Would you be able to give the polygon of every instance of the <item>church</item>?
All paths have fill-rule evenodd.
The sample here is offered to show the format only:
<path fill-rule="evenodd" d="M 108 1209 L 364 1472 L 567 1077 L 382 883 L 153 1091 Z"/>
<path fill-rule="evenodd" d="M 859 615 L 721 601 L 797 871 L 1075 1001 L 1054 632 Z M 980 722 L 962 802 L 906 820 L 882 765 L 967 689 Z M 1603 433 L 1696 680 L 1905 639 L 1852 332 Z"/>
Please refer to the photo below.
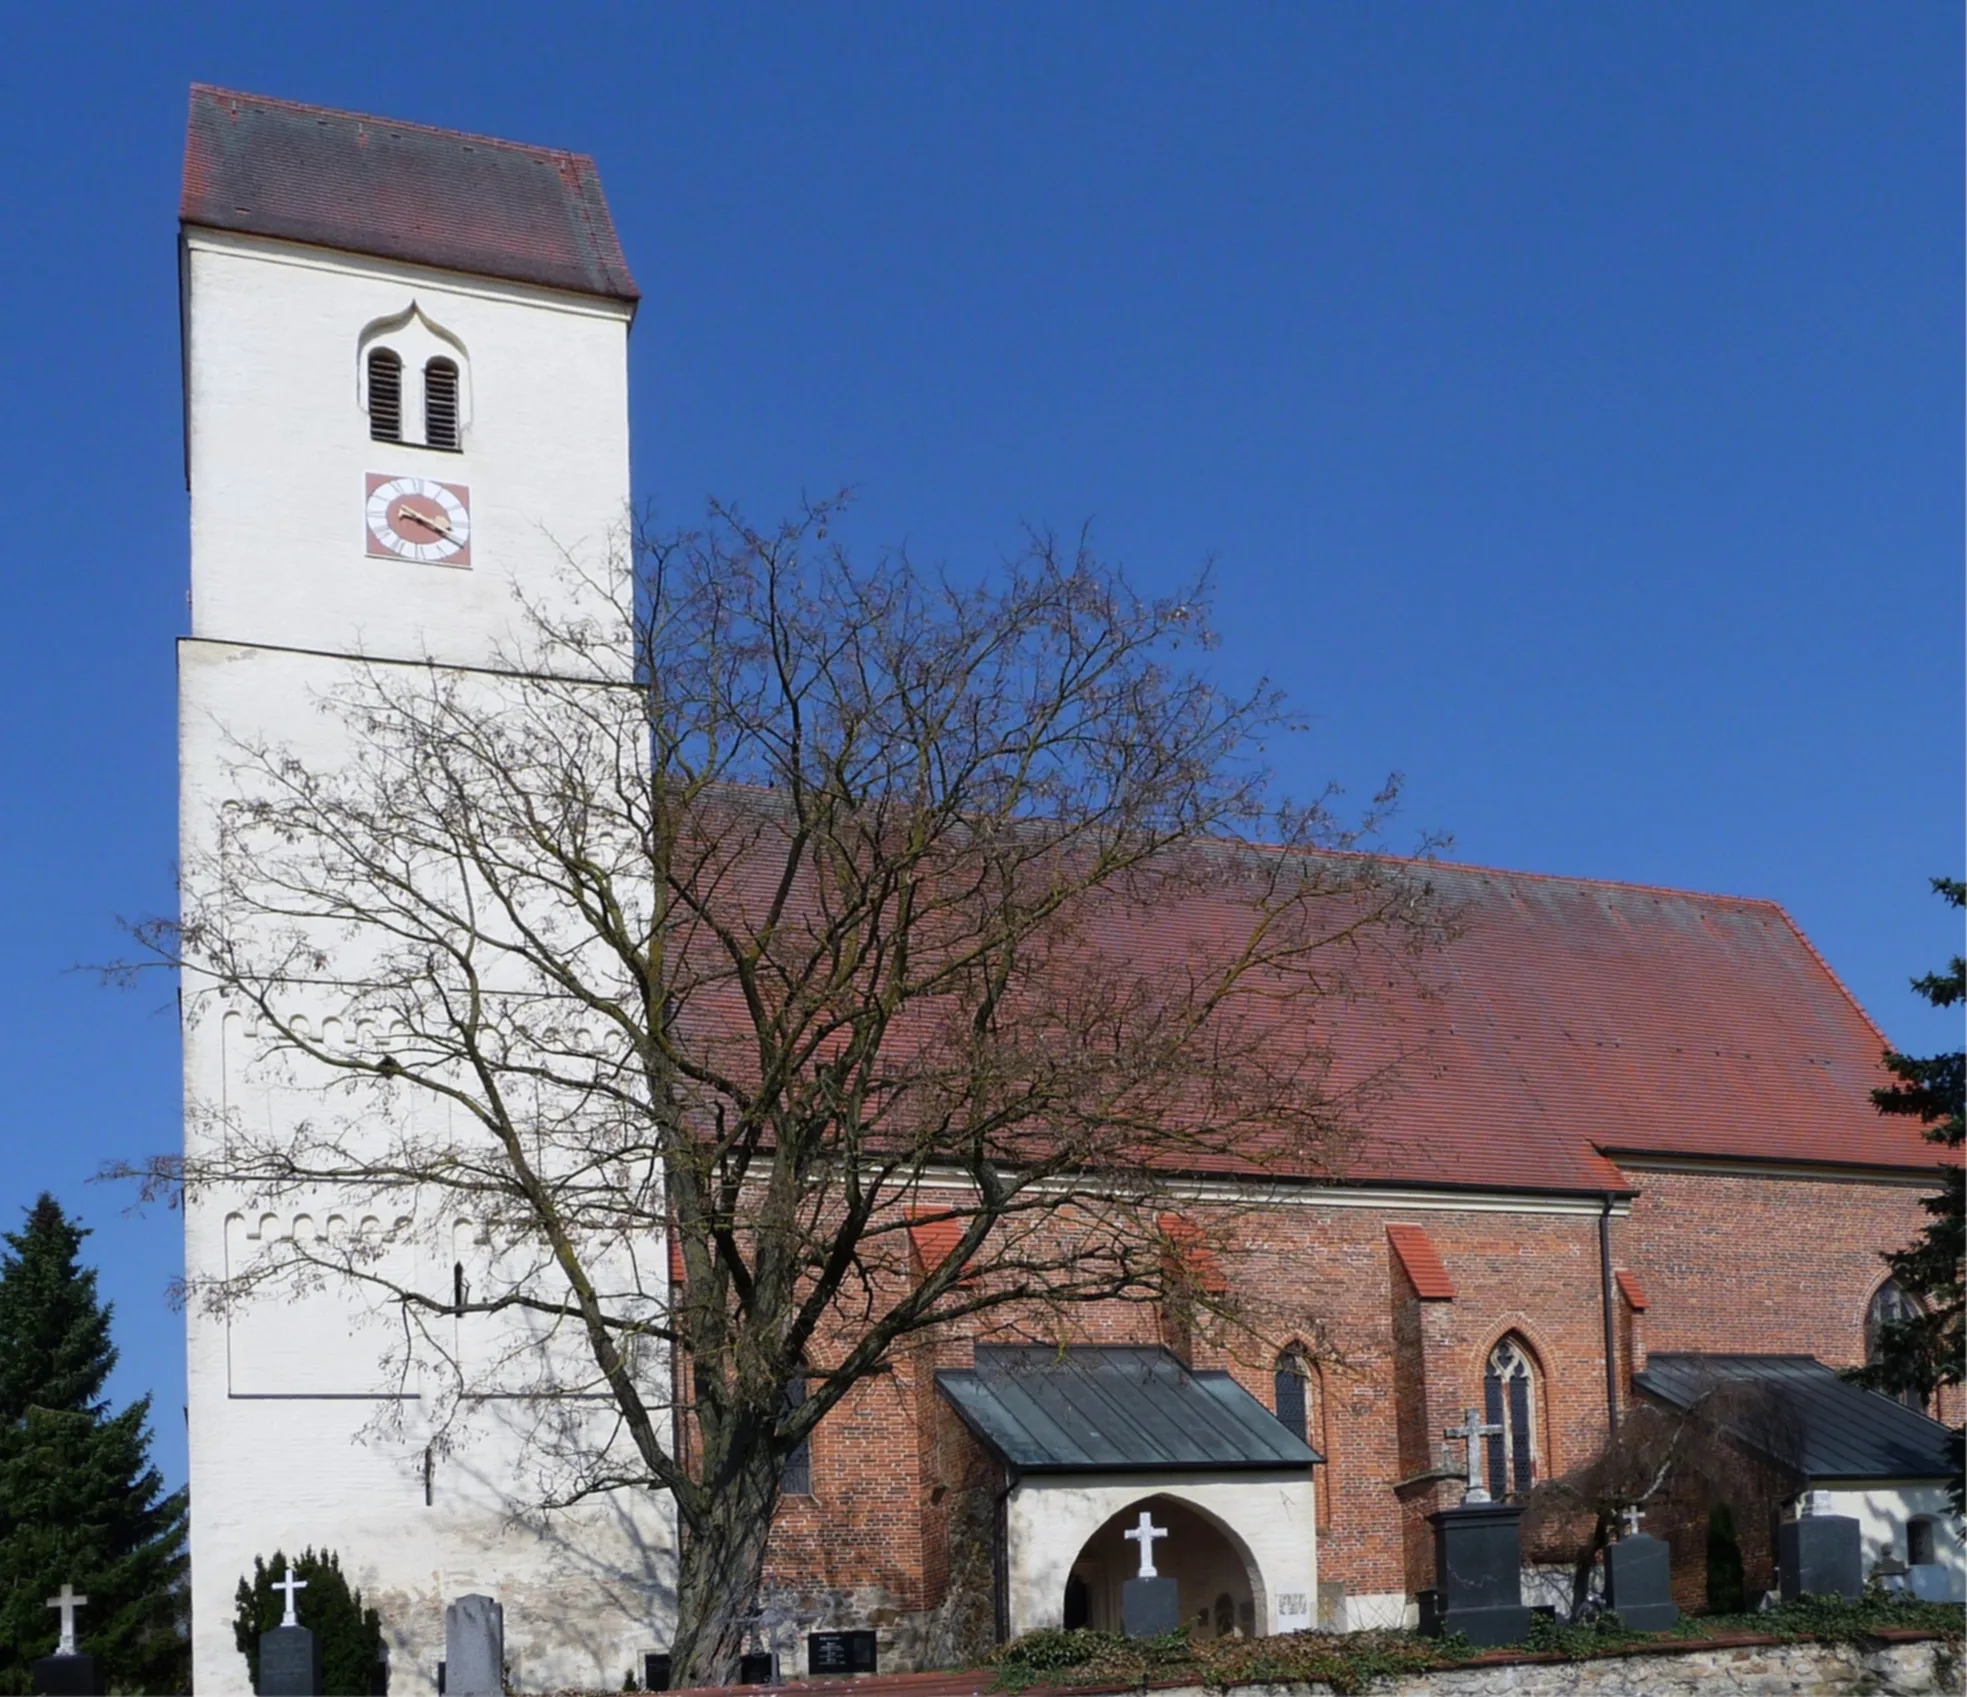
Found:
<path fill-rule="evenodd" d="M 1933 1419 L 1835 1381 L 1907 1302 L 1878 1259 L 1919 1232 L 1935 1157 L 1914 1126 L 1872 1111 L 1885 1037 L 1775 902 L 1476 867 L 1429 866 L 1426 877 L 1459 918 L 1425 1002 L 1390 990 L 1346 1026 L 1351 1040 L 1421 1055 L 1373 1107 L 1343 1173 L 1197 1186 L 1184 1221 L 1196 1282 L 1305 1291 L 1321 1332 L 1250 1347 L 1140 1303 L 1089 1312 L 1065 1347 L 1025 1347 L 958 1328 L 918 1337 L 828 1416 L 785 1475 L 755 1635 L 786 1677 L 802 1673 L 809 1627 L 872 1628 L 882 1671 L 940 1665 L 1044 1625 L 1117 1626 L 1119 1587 L 1149 1549 L 1202 1636 L 1409 1624 L 1433 1572 L 1426 1516 L 1457 1501 L 1464 1462 L 1443 1438 L 1473 1410 L 1486 1430 L 1466 1465 L 1506 1498 L 1588 1461 L 1641 1398 L 1670 1402 L 1691 1384 L 1776 1374 L 1855 1414 L 1867 1442 L 1816 1446 L 1802 1476 L 1863 1523 L 1868 1560 L 1962 1565 Z M 359 756 L 318 704 L 357 668 L 394 667 L 491 691 L 516 670 L 512 596 L 580 595 L 560 569 L 569 550 L 603 553 L 629 507 L 628 344 L 640 297 L 589 158 L 201 86 L 192 91 L 180 241 L 191 578 L 190 630 L 179 642 L 181 837 L 186 863 L 216 857 L 241 806 L 241 750 L 278 746 L 323 769 Z M 195 1672 L 200 1689 L 238 1688 L 231 1598 L 257 1555 L 330 1548 L 385 1621 L 396 1692 L 434 1691 L 446 1600 L 481 1591 L 503 1603 L 515 1688 L 613 1687 L 665 1650 L 674 1613 L 676 1514 L 659 1501 L 585 1502 L 545 1521 L 514 1508 L 529 1463 L 523 1411 L 455 1439 L 432 1428 L 415 1358 L 351 1321 L 348 1294 L 320 1280 L 187 1310 Z M 241 1279 L 273 1245 L 370 1237 L 466 1286 L 496 1278 L 471 1219 L 397 1220 L 374 1198 L 325 1194 L 263 1209 L 217 1187 L 186 1199 L 188 1279 Z M 183 988 L 187 1156 L 237 1135 L 278 1138 L 313 1115 L 302 1080 L 262 1064 L 251 1018 L 193 980 Z M 920 1271 L 950 1255 L 949 1223 L 927 1214 L 909 1235 Z M 1229 1243 L 1206 1231 L 1211 1208 L 1236 1211 Z M 524 1411 L 527 1386 L 483 1400 Z"/>

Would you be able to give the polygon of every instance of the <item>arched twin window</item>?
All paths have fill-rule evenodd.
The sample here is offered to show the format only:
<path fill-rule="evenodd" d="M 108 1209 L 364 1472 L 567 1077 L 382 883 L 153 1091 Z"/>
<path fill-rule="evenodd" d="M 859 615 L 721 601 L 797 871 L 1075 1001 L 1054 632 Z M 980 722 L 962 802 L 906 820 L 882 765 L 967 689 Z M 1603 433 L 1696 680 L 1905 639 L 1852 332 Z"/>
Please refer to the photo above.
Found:
<path fill-rule="evenodd" d="M 1888 1279 L 1875 1291 L 1867 1310 L 1865 1325 L 1865 1359 L 1868 1366 L 1878 1365 L 1884 1358 L 1886 1328 L 1894 1324 L 1918 1318 L 1925 1312 L 1918 1301 L 1893 1279 Z M 1916 1388 L 1908 1387 L 1898 1391 L 1885 1393 L 1910 1408 L 1924 1412 L 1927 1401 Z"/>
<path fill-rule="evenodd" d="M 1535 1480 L 1537 1464 L 1536 1426 L 1538 1394 L 1535 1370 L 1526 1347 L 1513 1334 L 1500 1340 L 1487 1359 L 1484 1384 L 1486 1425 L 1501 1428 L 1486 1439 L 1486 1480 L 1489 1493 L 1498 1501 L 1527 1492 Z"/>
<path fill-rule="evenodd" d="M 460 368 L 455 360 L 438 356 L 427 361 L 423 369 L 424 446 L 445 451 L 461 451 Z M 401 356 L 389 347 L 376 347 L 369 352 L 366 363 L 368 411 L 371 439 L 390 442 L 404 442 L 404 368 Z"/>

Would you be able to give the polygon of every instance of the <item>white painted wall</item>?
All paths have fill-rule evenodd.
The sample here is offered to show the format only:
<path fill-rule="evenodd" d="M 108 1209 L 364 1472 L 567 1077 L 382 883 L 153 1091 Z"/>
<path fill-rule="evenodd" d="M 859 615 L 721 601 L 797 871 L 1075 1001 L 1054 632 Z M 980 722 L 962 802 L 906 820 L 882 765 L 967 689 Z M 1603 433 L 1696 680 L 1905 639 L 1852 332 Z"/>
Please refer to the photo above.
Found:
<path fill-rule="evenodd" d="M 1936 1562 L 1949 1570 L 1952 1600 L 1967 1601 L 1967 1555 L 1954 1520 L 1946 1486 L 1930 1482 L 1906 1482 L 1820 1489 L 1812 1493 L 1816 1500 L 1815 1513 L 1849 1516 L 1859 1520 L 1863 1565 L 1866 1575 L 1887 1556 L 1903 1563 L 1908 1562 L 1907 1525 L 1914 1517 L 1929 1517 L 1934 1523 Z"/>
<path fill-rule="evenodd" d="M 1316 1603 L 1315 1494 L 1309 1473 L 1283 1471 L 1245 1475 L 1161 1472 L 1027 1475 L 1010 1492 L 1006 1504 L 1010 1636 L 1061 1625 L 1065 1585 L 1086 1543 L 1117 1513 L 1137 1510 L 1152 1496 L 1170 1497 L 1202 1513 L 1237 1546 L 1250 1571 L 1258 1635 L 1308 1629 Z M 1157 1566 L 1165 1566 L 1169 1545 L 1158 1544 Z"/>
<path fill-rule="evenodd" d="M 625 308 L 611 303 L 256 239 L 190 231 L 185 245 L 193 635 L 180 649 L 181 847 L 188 865 L 213 842 L 220 809 L 237 796 L 236 741 L 264 739 L 327 771 L 351 754 L 349 728 L 323 705 L 366 658 L 497 669 L 530 660 L 514 591 L 566 613 L 611 617 L 625 564 L 618 550 L 629 499 Z M 505 1603 L 509 1657 L 523 1688 L 616 1686 L 644 1652 L 667 1643 L 674 1587 L 674 1515 L 666 1498 L 598 1503 L 545 1524 L 515 1518 L 533 1488 L 526 1400 L 485 1401 L 424 1479 L 434 1399 L 382 1314 L 345 1290 L 286 1291 L 228 1314 L 187 1310 L 195 1684 L 202 1691 L 242 1690 L 245 1670 L 232 1641 L 233 1588 L 275 1546 L 333 1548 L 390 1628 L 397 1693 L 433 1690 L 446 1600 L 481 1590 Z M 385 1115 L 379 1103 L 322 1091 L 320 1079 L 264 1063 L 250 1023 L 187 982 L 184 1034 L 187 1151 L 241 1123 L 278 1135 L 310 1114 Z M 269 1209 L 211 1193 L 186 1206 L 186 1265 L 193 1277 L 239 1267 L 291 1237 L 374 1229 L 394 1234 L 388 1252 L 439 1281 L 476 1240 L 471 1223 L 413 1207 L 403 1221 L 369 1197 L 303 1196 Z M 433 326 L 462 345 L 468 420 L 461 454 L 371 441 L 360 389 L 363 336 L 416 305 L 415 334 Z M 364 474 L 369 472 L 422 474 L 472 490 L 473 566 L 465 570 L 367 557 L 363 525 Z M 409 434 L 421 434 L 416 387 L 405 381 Z M 319 1020 L 339 1014 L 325 991 Z M 489 1250 L 474 1277 L 493 1277 Z"/>

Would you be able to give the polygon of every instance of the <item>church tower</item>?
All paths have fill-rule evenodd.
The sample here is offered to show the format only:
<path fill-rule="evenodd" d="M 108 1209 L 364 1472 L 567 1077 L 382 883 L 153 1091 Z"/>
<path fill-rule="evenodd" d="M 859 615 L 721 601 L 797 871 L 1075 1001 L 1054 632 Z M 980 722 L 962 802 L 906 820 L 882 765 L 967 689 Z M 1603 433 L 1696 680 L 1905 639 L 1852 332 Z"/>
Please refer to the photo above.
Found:
<path fill-rule="evenodd" d="M 320 703 L 359 669 L 414 667 L 479 680 L 519 665 L 518 604 L 578 615 L 581 595 L 619 589 L 630 490 L 626 350 L 637 301 L 592 161 L 584 156 L 194 86 L 182 190 L 180 252 L 191 573 L 190 634 L 179 644 L 181 843 L 187 865 L 212 848 L 224 810 L 238 801 L 234 752 L 244 744 L 290 746 L 318 768 L 347 757 L 348 727 L 323 716 Z M 195 1679 L 200 1690 L 245 1689 L 246 1673 L 233 1642 L 233 1590 L 257 1555 L 333 1548 L 387 1624 L 397 1693 L 433 1690 L 446 1600 L 484 1590 L 506 1603 L 509 1657 L 525 1685 L 617 1683 L 634 1656 L 657 1645 L 646 1586 L 609 1563 L 600 1540 L 522 1532 L 499 1513 L 499 1481 L 512 1456 L 439 1450 L 420 1432 L 414 1385 L 378 1373 L 376 1343 L 346 1322 L 330 1289 L 219 1312 L 187 1304 Z M 188 974 L 183 988 L 187 1154 L 234 1124 L 274 1125 L 288 1109 L 248 1062 L 250 1030 Z M 269 1233 L 291 1236 L 378 1224 L 340 1217 L 333 1198 L 282 1218 L 207 1192 L 190 1197 L 185 1220 L 188 1277 L 236 1272 Z M 667 1523 L 629 1529 L 640 1560 L 656 1561 L 674 1546 Z"/>

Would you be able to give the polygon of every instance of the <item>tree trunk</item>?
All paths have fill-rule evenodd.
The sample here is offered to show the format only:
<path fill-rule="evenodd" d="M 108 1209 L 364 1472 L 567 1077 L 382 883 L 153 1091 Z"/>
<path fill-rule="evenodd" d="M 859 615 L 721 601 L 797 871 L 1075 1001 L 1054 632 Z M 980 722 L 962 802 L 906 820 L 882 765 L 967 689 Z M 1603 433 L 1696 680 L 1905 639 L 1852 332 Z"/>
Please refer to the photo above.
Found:
<path fill-rule="evenodd" d="M 744 1463 L 737 1475 L 708 1486 L 704 1508 L 681 1529 L 688 1546 L 688 1560 L 681 1561 L 671 1676 L 674 1689 L 733 1682 L 744 1646 L 747 1619 L 756 1612 L 768 1538 L 778 1496 L 780 1461 L 767 1453 Z"/>
<path fill-rule="evenodd" d="M 1612 1522 L 1601 1510 L 1596 1517 L 1591 1541 L 1579 1554 L 1574 1564 L 1572 1596 L 1568 1619 L 1573 1625 L 1581 1621 L 1590 1593 L 1591 1574 L 1602 1553 L 1609 1545 Z"/>

